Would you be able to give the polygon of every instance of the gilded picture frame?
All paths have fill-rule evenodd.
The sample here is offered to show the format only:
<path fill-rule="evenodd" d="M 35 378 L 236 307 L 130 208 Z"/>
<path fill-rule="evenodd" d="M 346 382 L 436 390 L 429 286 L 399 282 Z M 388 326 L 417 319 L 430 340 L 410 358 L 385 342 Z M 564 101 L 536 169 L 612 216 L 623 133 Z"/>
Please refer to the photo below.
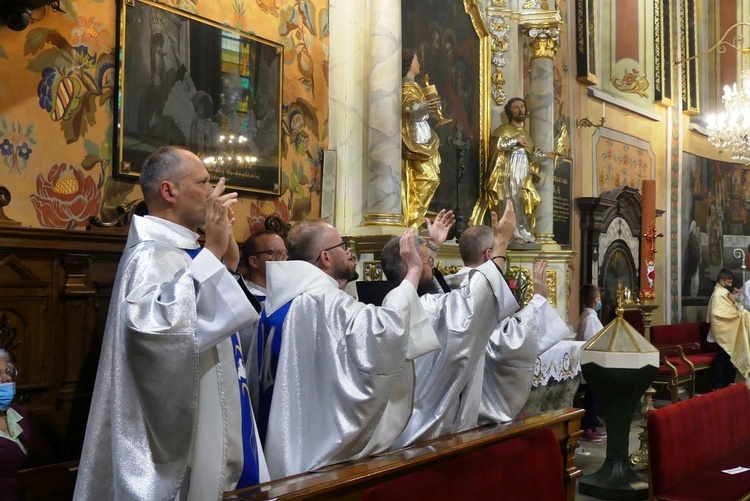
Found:
<path fill-rule="evenodd" d="M 137 179 L 144 161 L 152 152 L 165 144 L 187 148 L 202 159 L 214 182 L 224 176 L 229 190 L 280 196 L 281 172 L 281 126 L 283 70 L 283 49 L 281 45 L 148 0 L 120 0 L 118 7 L 118 93 L 114 139 L 115 177 Z"/>

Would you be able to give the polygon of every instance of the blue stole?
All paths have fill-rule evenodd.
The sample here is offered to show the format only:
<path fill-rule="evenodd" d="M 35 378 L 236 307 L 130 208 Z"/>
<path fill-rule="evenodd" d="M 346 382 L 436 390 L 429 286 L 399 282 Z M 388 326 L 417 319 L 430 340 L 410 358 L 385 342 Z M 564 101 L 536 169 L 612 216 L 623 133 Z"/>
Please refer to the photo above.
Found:
<path fill-rule="evenodd" d="M 233 348 L 239 391 L 241 407 L 243 456 L 243 468 L 236 488 L 238 489 L 258 484 L 260 480 L 259 470 L 258 447 L 255 435 L 249 389 L 247 382 L 244 359 L 238 333 L 234 333 L 231 337 Z M 192 260 L 196 257 L 202 248 L 186 250 Z"/>
<path fill-rule="evenodd" d="M 282 341 L 282 331 L 284 322 L 293 300 L 292 299 L 268 317 L 264 306 L 259 322 L 257 339 L 259 396 L 259 404 L 258 429 L 261 442 L 265 444 L 267 430 L 276 374 Z"/>

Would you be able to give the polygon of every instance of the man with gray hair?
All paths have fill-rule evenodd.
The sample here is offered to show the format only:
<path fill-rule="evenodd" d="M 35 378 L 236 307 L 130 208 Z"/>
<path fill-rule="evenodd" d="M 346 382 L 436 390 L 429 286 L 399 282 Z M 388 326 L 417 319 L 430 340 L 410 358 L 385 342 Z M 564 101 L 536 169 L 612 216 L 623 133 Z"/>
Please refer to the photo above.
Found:
<path fill-rule="evenodd" d="M 356 276 L 355 260 L 337 229 L 325 221 L 305 221 L 293 226 L 287 237 L 289 260 L 267 262 L 267 298 L 261 315 L 257 344 L 260 364 L 259 377 L 260 406 L 258 413 L 261 436 L 265 434 L 264 449 L 272 478 L 279 478 L 380 452 L 388 448 L 406 424 L 412 411 L 413 372 L 412 359 L 438 348 L 438 342 L 424 315 L 416 293 L 422 262 L 415 248 L 413 232 L 409 230 L 400 239 L 399 252 L 407 266 L 402 282 L 387 295 L 381 307 L 362 304 L 341 289 Z"/>
<path fill-rule="evenodd" d="M 490 335 L 497 324 L 515 311 L 518 306 L 497 265 L 504 263 L 507 246 L 512 237 L 515 224 L 515 213 L 512 204 L 508 202 L 501 220 L 492 212 L 492 225 L 491 260 L 471 272 L 461 288 L 444 293 L 420 295 L 420 301 L 441 344 L 440 350 L 421 357 L 415 361 L 416 375 L 414 410 L 408 424 L 394 444 L 396 448 L 461 430 L 466 401 L 465 392 L 483 355 Z M 422 241 L 418 244 L 423 263 L 420 285 L 424 291 L 433 281 L 434 254 L 444 241 L 453 222 L 452 212 L 440 211 L 433 224 L 427 224 L 430 242 Z M 388 280 L 400 280 L 403 267 L 400 256 L 395 252 L 396 239 L 391 239 L 381 253 L 382 269 Z"/>
<path fill-rule="evenodd" d="M 257 314 L 226 267 L 236 270 L 240 254 L 232 232 L 234 218 L 230 207 L 237 201 L 237 193 L 226 193 L 223 178 L 212 188 L 208 171 L 197 156 L 186 150 L 163 146 L 146 159 L 142 169 L 141 184 L 149 216 L 134 216 L 114 285 L 75 493 L 76 500 L 219 500 L 225 491 L 269 480 L 253 419 L 250 402 L 242 389 L 247 386 L 238 329 L 256 327 Z M 199 248 L 197 231 L 200 226 L 205 232 L 205 247 Z"/>
<path fill-rule="evenodd" d="M 460 429 L 471 428 L 477 424 L 503 422 L 513 420 L 526 402 L 531 390 L 534 367 L 538 356 L 566 336 L 569 332 L 565 324 L 546 299 L 549 293 L 546 281 L 546 262 L 540 261 L 533 266 L 532 279 L 535 293 L 529 304 L 503 320 L 495 326 L 465 394 L 465 411 Z M 491 259 L 487 246 L 491 243 L 492 231 L 488 226 L 470 226 L 460 237 L 459 250 L 465 265 L 459 272 L 445 278 L 452 287 L 463 287 L 472 271 L 482 266 Z"/>

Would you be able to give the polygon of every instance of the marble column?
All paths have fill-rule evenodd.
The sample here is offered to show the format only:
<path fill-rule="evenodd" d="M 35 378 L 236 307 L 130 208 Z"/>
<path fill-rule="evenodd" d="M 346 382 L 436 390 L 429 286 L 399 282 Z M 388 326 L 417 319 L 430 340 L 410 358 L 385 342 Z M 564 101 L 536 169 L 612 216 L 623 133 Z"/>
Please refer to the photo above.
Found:
<path fill-rule="evenodd" d="M 401 57 L 402 50 L 401 35 L 401 0 L 371 0 L 369 67 L 369 89 L 368 100 L 369 108 L 367 128 L 368 146 L 368 161 L 363 181 L 367 182 L 365 212 L 363 225 L 403 225 L 401 206 Z"/>
<path fill-rule="evenodd" d="M 554 150 L 554 96 L 553 61 L 558 47 L 559 37 L 559 30 L 555 24 L 547 27 L 533 27 L 525 31 L 530 40 L 531 54 L 530 68 L 531 72 L 530 83 L 529 107 L 530 115 L 530 134 L 536 146 L 546 153 Z M 540 167 L 540 180 L 537 186 L 542 202 L 538 209 L 536 217 L 535 236 L 538 243 L 554 243 L 553 232 L 553 161 L 548 159 L 543 162 Z"/>

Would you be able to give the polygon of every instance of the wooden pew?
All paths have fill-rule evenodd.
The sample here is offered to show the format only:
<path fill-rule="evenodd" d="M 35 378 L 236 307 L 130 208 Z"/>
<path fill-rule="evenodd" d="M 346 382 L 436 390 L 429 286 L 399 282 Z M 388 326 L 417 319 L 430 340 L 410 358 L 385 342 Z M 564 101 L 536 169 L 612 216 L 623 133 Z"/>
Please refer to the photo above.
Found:
<path fill-rule="evenodd" d="M 583 473 L 574 465 L 575 450 L 581 435 L 580 421 L 585 412 L 580 409 L 568 408 L 527 417 L 510 423 L 483 427 L 417 444 L 413 446 L 377 456 L 277 480 L 240 490 L 225 493 L 224 500 L 229 501 L 264 500 L 274 499 L 291 500 L 316 499 L 360 499 L 366 489 L 501 443 L 541 429 L 550 429 L 558 441 L 561 456 L 566 501 L 574 501 L 576 493 L 576 481 Z M 539 471 L 530 471 L 527 479 L 532 482 L 539 478 Z M 509 462 L 519 458 L 508 458 Z"/>

